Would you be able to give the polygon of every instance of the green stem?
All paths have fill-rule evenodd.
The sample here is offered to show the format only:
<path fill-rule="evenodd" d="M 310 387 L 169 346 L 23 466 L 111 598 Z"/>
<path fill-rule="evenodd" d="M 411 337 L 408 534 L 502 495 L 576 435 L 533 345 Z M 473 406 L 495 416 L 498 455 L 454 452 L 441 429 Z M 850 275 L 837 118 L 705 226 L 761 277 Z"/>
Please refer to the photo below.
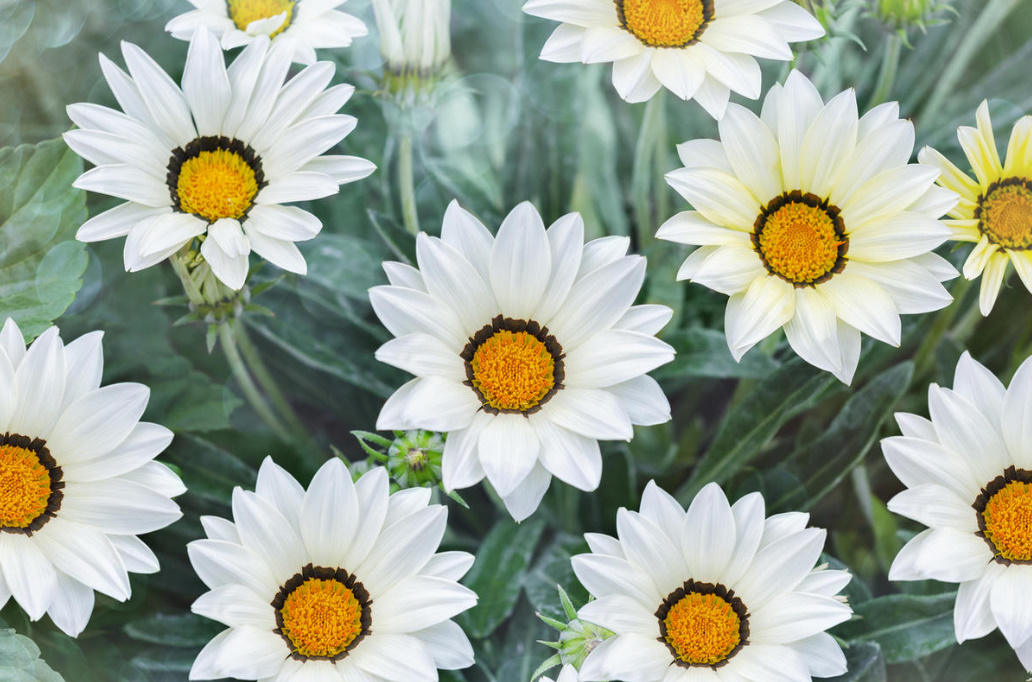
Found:
<path fill-rule="evenodd" d="M 897 33 L 891 33 L 885 41 L 885 48 L 878 79 L 869 103 L 869 108 L 880 104 L 888 100 L 891 94 L 896 78 L 900 61 L 903 38 Z"/>
<path fill-rule="evenodd" d="M 277 383 L 272 376 L 246 331 L 246 326 L 241 319 L 236 319 L 234 327 L 234 331 L 239 349 L 245 363 L 279 415 L 297 436 L 303 437 L 307 432 L 293 408 L 284 396 Z"/>
<path fill-rule="evenodd" d="M 665 116 L 664 93 L 662 89 L 647 102 L 636 146 L 632 178 L 632 187 L 639 251 L 644 250 L 651 240 L 654 232 L 653 213 L 653 183 L 656 173 L 658 147 L 665 141 Z"/>
<path fill-rule="evenodd" d="M 218 323 L 218 335 L 221 347 L 232 372 L 245 396 L 260 418 L 264 421 L 280 440 L 286 443 L 291 442 L 290 435 L 273 412 L 259 391 L 245 365 L 238 350 L 237 342 L 233 329 L 228 322 Z"/>
<path fill-rule="evenodd" d="M 977 19 L 964 34 L 964 39 L 960 42 L 954 55 L 940 75 L 935 88 L 921 112 L 922 120 L 940 111 L 946 100 L 955 92 L 957 83 L 963 75 L 972 59 L 979 54 L 987 41 L 997 36 L 997 30 L 1011 12 L 1020 4 L 1023 0 L 988 0 Z"/>
<path fill-rule="evenodd" d="M 419 224 L 414 185 L 413 160 L 413 142 L 410 133 L 403 133 L 400 138 L 398 168 L 398 177 L 399 191 L 401 198 L 403 218 L 407 230 L 413 235 L 419 234 Z"/>
<path fill-rule="evenodd" d="M 949 328 L 957 314 L 964 299 L 973 282 L 962 277 L 954 286 L 951 292 L 954 298 L 954 302 L 938 313 L 931 328 L 925 337 L 915 355 L 915 381 L 926 376 L 934 367 L 935 352 L 940 340 Z"/>

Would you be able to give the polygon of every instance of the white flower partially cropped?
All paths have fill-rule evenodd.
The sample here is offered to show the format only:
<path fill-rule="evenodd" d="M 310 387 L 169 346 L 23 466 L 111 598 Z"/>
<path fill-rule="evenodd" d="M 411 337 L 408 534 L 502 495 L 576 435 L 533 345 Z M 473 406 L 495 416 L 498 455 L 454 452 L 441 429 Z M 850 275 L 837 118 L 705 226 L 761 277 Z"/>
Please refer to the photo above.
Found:
<path fill-rule="evenodd" d="M 994 134 L 987 101 L 983 101 L 976 111 L 977 128 L 963 126 L 958 129 L 958 139 L 975 176 L 971 178 L 940 153 L 929 147 L 922 149 L 918 157 L 921 162 L 941 169 L 940 184 L 960 195 L 960 203 L 949 213 L 951 220 L 945 221 L 953 231 L 952 240 L 976 243 L 963 266 L 964 278 L 971 280 L 981 277 L 979 304 L 982 315 L 988 315 L 992 310 L 1007 273 L 1008 265 L 1012 264 L 1025 288 L 1032 292 L 1032 163 L 1032 116 L 1024 116 L 1015 123 L 1011 132 L 1005 159 L 1001 160 Z"/>
<path fill-rule="evenodd" d="M 328 86 L 335 72 L 332 62 L 317 62 L 284 82 L 290 65 L 290 49 L 284 42 L 270 46 L 266 37 L 252 42 L 227 70 L 220 47 L 211 32 L 202 26 L 191 41 L 181 90 L 141 48 L 129 43 L 121 44 L 129 75 L 101 54 L 102 72 L 125 113 L 85 102 L 67 107 L 76 128 L 63 136 L 71 149 L 96 166 L 78 178 L 74 186 L 127 200 L 123 204 L 91 218 L 77 231 L 78 240 L 92 242 L 126 236 L 124 257 L 127 271 L 137 271 L 160 262 L 200 240 L 200 253 L 219 280 L 235 290 L 244 287 L 251 251 L 286 270 L 304 275 L 307 265 L 295 242 L 314 238 L 323 226 L 314 215 L 285 203 L 317 199 L 338 193 L 338 186 L 367 176 L 376 168 L 366 159 L 324 154 L 355 128 L 356 118 L 336 113 L 354 92 L 351 85 Z"/>
<path fill-rule="evenodd" d="M 638 682 L 771 682 L 806 682 L 815 677 L 831 677 L 846 673 L 846 659 L 836 640 L 824 630 L 849 619 L 852 611 L 838 594 L 851 578 L 849 572 L 814 567 L 824 546 L 826 531 L 807 527 L 808 513 L 784 513 L 765 518 L 763 495 L 751 493 L 731 505 L 718 485 L 710 483 L 700 491 L 687 510 L 651 481 L 644 492 L 639 513 L 620 508 L 617 515 L 617 538 L 591 533 L 585 536 L 593 553 L 574 556 L 571 562 L 578 579 L 596 599 L 580 609 L 578 617 L 616 632 L 590 653 L 579 671 L 580 681 L 631 680 Z"/>
<path fill-rule="evenodd" d="M 189 0 L 195 9 L 178 16 L 169 21 L 164 29 L 177 39 L 190 41 L 199 27 L 205 27 L 221 38 L 221 48 L 228 50 L 249 44 L 261 37 L 292 44 L 292 61 L 311 65 L 316 59 L 315 49 L 343 48 L 351 45 L 354 38 L 367 35 L 368 30 L 364 23 L 356 17 L 338 10 L 348 0 Z"/>
<path fill-rule="evenodd" d="M 714 119 L 722 117 L 732 91 L 754 100 L 761 94 L 761 71 L 755 57 L 786 61 L 794 59 L 789 43 L 811 40 L 825 35 L 820 22 L 792 0 L 530 0 L 522 7 L 527 14 L 562 22 L 543 47 L 540 58 L 554 62 L 613 63 L 612 82 L 622 99 L 638 103 L 649 99 L 663 86 L 684 100 L 695 99 Z"/>
<path fill-rule="evenodd" d="M 139 421 L 149 401 L 148 387 L 128 382 L 100 387 L 103 364 L 102 332 L 91 332 L 64 346 L 56 327 L 49 328 L 28 347 L 16 323 L 8 318 L 0 334 L 0 609 L 13 597 L 32 621 L 47 613 L 56 626 L 73 638 L 83 631 L 94 608 L 94 590 L 123 602 L 130 597 L 129 573 L 154 573 L 160 570 L 156 556 L 136 535 L 162 529 L 182 516 L 178 506 L 170 499 L 186 491 L 178 477 L 167 466 L 152 460 L 170 444 L 173 434 L 163 426 Z"/>
<path fill-rule="evenodd" d="M 387 68 L 395 74 L 428 74 L 442 66 L 451 56 L 450 28 L 451 12 L 451 0 L 373 0 L 373 6 L 380 35 L 381 51 L 387 62 Z"/>
<path fill-rule="evenodd" d="M 474 557 L 464 552 L 437 552 L 446 526 L 447 508 L 430 503 L 431 490 L 413 487 L 390 495 L 387 471 L 376 467 L 354 482 L 346 465 L 339 459 L 328 460 L 317 472 L 307 490 L 268 457 L 260 468 L 255 492 L 234 489 L 232 501 L 234 521 L 209 516 L 200 518 L 208 537 L 188 544 L 189 557 L 198 575 L 210 589 L 193 603 L 193 612 L 229 626 L 201 650 L 190 672 L 191 681 L 229 677 L 266 682 L 436 682 L 439 669 L 459 669 L 473 665 L 473 650 L 463 630 L 451 619 L 476 604 L 476 594 L 457 582 L 471 567 Z"/>
<path fill-rule="evenodd" d="M 669 173 L 666 180 L 695 208 L 672 217 L 656 234 L 661 239 L 698 246 L 676 275 L 730 296 L 724 319 L 729 350 L 737 360 L 761 340 L 783 327 L 792 349 L 807 362 L 835 374 L 843 383 L 850 383 L 859 360 L 861 332 L 897 347 L 901 340 L 900 314 L 924 313 L 945 307 L 953 300 L 941 283 L 957 274 L 946 260 L 930 252 L 949 237 L 949 229 L 938 219 L 956 204 L 956 194 L 935 185 L 938 169 L 909 162 L 914 143 L 914 124 L 900 117 L 897 103 L 882 104 L 859 118 L 853 89 L 844 91 L 825 104 L 813 84 L 802 74 L 793 70 L 783 87 L 775 84 L 764 101 L 761 117 L 733 104 L 719 124 L 720 140 L 695 139 L 678 146 L 684 168 Z"/>
<path fill-rule="evenodd" d="M 903 435 L 881 440 L 887 464 L 907 488 L 889 501 L 889 510 L 929 526 L 905 545 L 893 562 L 889 575 L 890 580 L 936 580 L 960 584 L 953 617 L 957 642 L 980 638 L 999 628 L 1027 670 L 1032 670 L 1032 623 L 1027 606 L 1032 598 L 1032 453 L 1032 359 L 1023 362 L 1007 389 L 992 373 L 965 353 L 957 366 L 952 390 L 931 384 L 928 396 L 930 419 L 901 412 L 895 416 Z"/>
<path fill-rule="evenodd" d="M 669 307 L 654 305 L 632 306 L 645 276 L 645 258 L 626 254 L 629 239 L 611 236 L 584 244 L 584 225 L 579 213 L 567 214 L 546 230 L 538 211 L 529 203 L 520 204 L 503 221 L 496 238 L 472 215 L 453 202 L 446 211 L 441 238 L 419 234 L 416 246 L 419 269 L 397 263 L 383 264 L 391 284 L 369 290 L 374 311 L 395 338 L 377 350 L 377 359 L 417 375 L 387 401 L 378 418 L 377 429 L 425 429 L 448 432 L 442 463 L 444 484 L 448 490 L 473 486 L 486 476 L 516 520 L 523 520 L 537 508 L 553 475 L 582 490 L 593 491 L 600 482 L 602 463 L 598 440 L 631 440 L 634 424 L 658 424 L 670 420 L 670 406 L 657 382 L 645 374 L 673 359 L 673 348 L 653 337 L 673 316 Z"/>

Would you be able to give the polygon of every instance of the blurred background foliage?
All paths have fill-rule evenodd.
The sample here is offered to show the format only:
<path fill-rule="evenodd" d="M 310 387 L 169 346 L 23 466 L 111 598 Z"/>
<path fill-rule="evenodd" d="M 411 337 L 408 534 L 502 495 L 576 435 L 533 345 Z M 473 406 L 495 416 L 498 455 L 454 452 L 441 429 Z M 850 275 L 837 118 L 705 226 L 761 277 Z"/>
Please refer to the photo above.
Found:
<path fill-rule="evenodd" d="M 905 317 L 902 348 L 866 343 L 852 388 L 794 358 L 783 339 L 772 337 L 735 364 L 721 332 L 725 296 L 673 281 L 685 250 L 652 239 L 656 227 L 684 205 L 661 178 L 676 166 L 675 143 L 697 137 L 716 137 L 716 125 L 697 105 L 661 97 L 646 105 L 628 105 L 615 97 L 607 66 L 557 65 L 536 58 L 554 24 L 523 16 L 519 0 L 453 0 L 453 58 L 431 99 L 403 117 L 415 140 L 416 195 L 422 229 L 437 234 L 445 207 L 453 196 L 493 227 L 519 200 L 533 200 L 548 222 L 573 209 L 585 214 L 589 236 L 626 235 L 650 263 L 643 301 L 669 304 L 677 312 L 662 336 L 678 349 L 677 360 L 657 373 L 672 401 L 674 418 L 665 426 L 638 429 L 631 444 L 606 444 L 603 484 L 589 495 L 555 482 L 535 516 L 516 526 L 484 487 L 463 491 L 468 509 L 442 496 L 451 509 L 446 548 L 474 551 L 478 560 L 465 582 L 480 593 L 480 604 L 460 619 L 474 643 L 478 663 L 466 672 L 442 674 L 450 682 L 524 682 L 551 651 L 535 642 L 552 633 L 534 614 L 564 618 L 554 586 L 562 584 L 578 606 L 588 598 L 570 571 L 569 556 L 586 550 L 583 531 L 613 532 L 618 507 L 636 508 L 644 483 L 653 478 L 685 502 L 710 479 L 722 483 L 733 499 L 755 489 L 765 493 L 769 512 L 810 510 L 813 524 L 829 528 L 828 560 L 856 574 L 848 593 L 858 617 L 833 631 L 848 645 L 851 681 L 949 682 L 1026 679 L 1000 633 L 958 647 L 953 639 L 951 586 L 932 582 L 890 584 L 885 576 L 894 554 L 920 528 L 887 512 L 886 501 L 902 487 L 886 468 L 876 441 L 898 432 L 890 415 L 899 410 L 925 414 L 928 383 L 950 384 L 957 357 L 966 349 L 1006 381 L 1032 348 L 1028 293 L 1016 282 L 1005 288 L 990 319 L 980 318 L 975 287 L 952 283 L 957 302 L 938 314 Z M 324 220 L 324 233 L 302 247 L 309 264 L 308 278 L 285 277 L 259 298 L 273 316 L 247 315 L 247 329 L 311 436 L 283 443 L 244 404 L 220 353 L 208 354 L 203 326 L 173 324 L 183 312 L 153 304 L 181 292 L 175 275 L 164 265 L 130 276 L 122 271 L 121 240 L 87 246 L 72 241 L 77 225 L 114 202 L 69 188 L 82 164 L 55 139 L 70 126 L 63 107 L 78 100 L 114 105 L 95 58 L 98 50 L 119 61 L 119 40 L 140 43 L 177 79 L 188 47 L 163 33 L 165 21 L 189 8 L 186 0 L 0 0 L 0 183 L 0 318 L 13 315 L 34 335 L 56 318 L 67 340 L 94 329 L 105 329 L 105 382 L 141 381 L 153 389 L 147 419 L 168 425 L 178 435 L 165 457 L 187 483 L 183 521 L 146 538 L 162 560 L 159 576 L 133 576 L 133 597 L 124 604 L 100 597 L 90 625 L 77 641 L 60 634 L 47 619 L 31 624 L 12 601 L 0 615 L 0 680 L 111 682 L 185 680 L 194 655 L 221 626 L 189 614 L 189 605 L 204 589 L 187 562 L 184 544 L 201 536 L 200 514 L 228 515 L 232 486 L 252 487 L 260 459 L 270 454 L 305 482 L 335 447 L 354 463 L 366 457 L 350 430 L 371 430 L 382 402 L 406 376 L 373 360 L 373 350 L 388 338 L 368 308 L 367 288 L 384 282 L 382 259 L 413 259 L 414 241 L 404 229 L 394 179 L 400 110 L 376 95 L 382 66 L 368 0 L 350 0 L 344 8 L 367 19 L 372 33 L 349 49 L 320 55 L 338 64 L 337 81 L 355 83 L 359 91 L 345 110 L 360 120 L 344 151 L 372 159 L 381 169 L 370 178 L 308 208 Z M 977 103 L 990 99 L 998 141 L 1007 139 L 1012 122 L 1032 109 L 1032 2 L 1020 0 L 801 0 L 827 24 L 829 37 L 802 47 L 793 65 L 809 73 L 825 96 L 855 86 L 862 108 L 893 98 L 916 124 L 918 145 L 932 144 L 965 167 L 954 129 L 972 124 Z M 922 27 L 890 9 L 936 5 Z M 784 78 L 790 65 L 764 63 L 764 86 Z M 961 264 L 969 245 L 940 251 Z M 280 278 L 268 265 L 257 280 Z"/>

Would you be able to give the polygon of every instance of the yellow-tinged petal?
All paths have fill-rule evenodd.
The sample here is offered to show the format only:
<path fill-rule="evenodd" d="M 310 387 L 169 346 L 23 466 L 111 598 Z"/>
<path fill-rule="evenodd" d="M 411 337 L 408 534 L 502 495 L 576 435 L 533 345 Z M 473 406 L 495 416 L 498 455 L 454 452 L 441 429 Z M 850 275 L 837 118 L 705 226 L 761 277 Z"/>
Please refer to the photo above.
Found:
<path fill-rule="evenodd" d="M 979 305 L 982 315 L 987 316 L 994 306 L 1006 274 L 1008 259 L 1005 252 L 1000 251 L 990 257 L 983 273 L 980 290 Z"/>
<path fill-rule="evenodd" d="M 977 278 L 984 270 L 993 254 L 997 251 L 999 247 L 989 241 L 987 237 L 983 235 L 974 248 L 963 266 L 963 274 L 966 279 L 972 280 Z"/>
<path fill-rule="evenodd" d="M 977 242 L 981 239 L 982 235 L 978 227 L 979 221 L 974 219 L 956 219 L 954 220 L 945 220 L 943 221 L 951 232 L 951 239 L 955 241 L 972 242 Z"/>
<path fill-rule="evenodd" d="M 976 201 L 980 193 L 980 188 L 977 182 L 965 173 L 942 154 L 933 148 L 926 146 L 918 153 L 918 159 L 920 163 L 938 168 L 941 172 L 937 182 L 942 186 L 961 195 L 962 200 Z"/>
<path fill-rule="evenodd" d="M 1001 177 L 1002 171 L 996 147 L 990 147 L 988 142 L 984 136 L 978 129 L 962 125 L 958 130 L 958 139 L 979 183 L 981 192 L 986 191 L 991 183 Z"/>
<path fill-rule="evenodd" d="M 1005 176 L 1015 176 L 1027 178 L 1032 178 L 1032 116 L 1024 116 L 1016 122 L 1012 130 L 1009 142 L 1004 169 Z"/>
<path fill-rule="evenodd" d="M 1013 250 L 1008 252 L 1008 255 L 1017 272 L 1020 279 L 1028 291 L 1032 293 L 1032 252 L 1025 250 Z"/>
<path fill-rule="evenodd" d="M 998 176 L 1003 170 L 994 134 L 987 100 L 983 100 L 976 112 L 976 123 L 979 134 L 983 137 L 988 153 L 988 157 L 992 162 Z"/>

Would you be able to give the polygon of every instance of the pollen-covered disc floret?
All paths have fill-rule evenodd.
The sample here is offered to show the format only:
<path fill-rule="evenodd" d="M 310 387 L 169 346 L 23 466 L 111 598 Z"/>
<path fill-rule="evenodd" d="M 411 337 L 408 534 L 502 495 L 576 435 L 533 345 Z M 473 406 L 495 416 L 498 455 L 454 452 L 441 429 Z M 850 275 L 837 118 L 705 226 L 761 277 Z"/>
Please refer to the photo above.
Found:
<path fill-rule="evenodd" d="M 310 64 L 316 61 L 316 50 L 348 47 L 354 38 L 366 35 L 368 30 L 364 23 L 356 17 L 339 10 L 348 0 L 190 0 L 195 8 L 170 20 L 165 28 L 173 37 L 187 41 L 191 40 L 196 30 L 201 27 L 208 29 L 221 39 L 221 47 L 228 50 L 266 38 L 290 44 L 290 58 L 297 63 Z"/>
<path fill-rule="evenodd" d="M 45 331 L 28 348 L 16 323 L 8 318 L 0 331 L 0 546 L 0 609 L 13 597 L 32 621 L 48 614 L 57 627 L 74 638 L 85 628 L 94 607 L 94 590 L 123 602 L 130 596 L 129 572 L 154 574 L 158 569 L 157 558 L 137 536 L 165 527 L 182 515 L 172 499 L 186 490 L 174 473 L 153 459 L 169 445 L 173 434 L 162 426 L 139 421 L 150 397 L 147 387 L 129 382 L 100 387 L 103 359 L 100 332 L 93 332 L 64 345 L 55 326 Z"/>
<path fill-rule="evenodd" d="M 979 638 L 999 628 L 1027 670 L 1032 668 L 1032 624 L 1027 622 L 1026 605 L 1032 597 L 1029 581 L 1032 576 L 1032 441 L 1027 430 L 1032 420 L 1032 360 L 1025 360 L 1007 388 L 986 368 L 964 353 L 957 366 L 952 390 L 932 385 L 927 396 L 931 420 L 902 412 L 895 415 L 903 435 L 882 440 L 882 448 L 888 465 L 908 488 L 889 501 L 889 509 L 929 527 L 906 544 L 894 560 L 889 575 L 891 580 L 936 580 L 960 584 L 954 614 L 955 634 L 959 642 Z"/>
<path fill-rule="evenodd" d="M 931 251 L 949 237 L 949 229 L 939 218 L 956 203 L 956 195 L 935 185 L 937 169 L 908 162 L 914 139 L 913 125 L 900 117 L 897 103 L 882 104 L 860 117 L 853 90 L 846 90 L 825 103 L 809 79 L 794 70 L 783 85 L 776 85 L 767 93 L 760 117 L 739 105 L 731 105 L 718 126 L 721 140 L 690 140 L 677 148 L 684 167 L 667 174 L 668 183 L 694 208 L 670 218 L 656 234 L 661 239 L 696 246 L 676 275 L 679 280 L 691 280 L 729 296 L 724 328 L 732 355 L 738 360 L 759 342 L 782 327 L 793 350 L 805 360 L 850 384 L 859 360 L 861 332 L 895 346 L 901 342 L 900 314 L 929 312 L 946 306 L 952 299 L 940 282 L 957 275 L 950 264 Z"/>
<path fill-rule="evenodd" d="M 988 315 L 994 306 L 1011 264 L 1025 287 L 1032 293 L 1032 116 L 1026 116 L 1015 122 L 1004 159 L 1000 157 L 986 100 L 976 110 L 976 127 L 963 126 L 958 129 L 958 138 L 974 177 L 970 176 L 937 151 L 929 147 L 922 149 L 918 157 L 921 162 L 942 169 L 939 184 L 960 195 L 960 201 L 949 213 L 952 240 L 975 243 L 963 266 L 963 275 L 970 280 L 981 277 L 979 305 L 983 315 Z"/>
<path fill-rule="evenodd" d="M 648 100 L 664 87 L 685 100 L 694 99 L 717 120 L 723 115 L 732 91 L 755 100 L 761 93 L 760 71 L 756 58 L 788 61 L 794 57 L 789 43 L 807 41 L 824 36 L 824 29 L 816 19 L 793 0 L 771 0 L 763 2 L 731 2 L 727 0 L 527 0 L 522 9 L 529 14 L 561 23 L 542 48 L 541 59 L 554 62 L 613 63 L 612 83 L 622 98 L 632 103 Z"/>
<path fill-rule="evenodd" d="M 591 533 L 585 535 L 592 552 L 573 557 L 573 568 L 579 580 L 595 598 L 579 610 L 578 618 L 615 631 L 586 657 L 578 675 L 583 682 L 626 679 L 648 682 L 680 682 L 688 674 L 757 682 L 765 682 L 775 676 L 802 681 L 845 673 L 846 659 L 835 640 L 825 630 L 850 618 L 851 610 L 837 594 L 849 582 L 850 574 L 815 566 L 824 545 L 825 531 L 806 527 L 808 514 L 788 513 L 765 518 L 763 497 L 755 492 L 731 505 L 717 484 L 709 484 L 700 491 L 687 511 L 651 481 L 644 491 L 640 512 L 617 511 L 617 538 Z"/>
<path fill-rule="evenodd" d="M 92 218 L 79 229 L 76 238 L 87 243 L 125 236 L 125 267 L 129 272 L 144 269 L 176 255 L 199 252 L 202 271 L 192 273 L 199 282 L 212 275 L 232 290 L 241 290 L 247 280 L 251 251 L 289 272 L 306 273 L 307 263 L 295 243 L 315 238 L 321 228 L 320 220 L 306 211 L 285 204 L 335 195 L 341 185 L 367 176 L 375 166 L 361 158 L 325 154 L 356 126 L 354 117 L 336 114 L 354 90 L 348 85 L 329 86 L 335 69 L 331 63 L 319 61 L 286 80 L 293 48 L 287 43 L 271 45 L 266 37 L 255 40 L 236 58 L 232 79 L 215 36 L 203 26 L 193 34 L 180 89 L 139 46 L 122 43 L 128 74 L 101 55 L 101 66 L 125 113 L 91 104 L 71 104 L 67 113 L 78 127 L 63 136 L 71 149 L 96 166 L 76 179 L 75 186 L 123 199 L 127 202 Z"/>
<path fill-rule="evenodd" d="M 473 557 L 463 552 L 437 552 L 445 528 L 446 508 L 430 504 L 430 489 L 412 488 L 390 495 L 387 471 L 376 467 L 354 482 L 343 460 L 331 459 L 319 469 L 307 491 L 287 472 L 267 459 L 260 468 L 255 493 L 236 489 L 233 494 L 233 522 L 213 517 L 201 517 L 209 539 L 189 543 L 188 550 L 194 569 L 211 590 L 194 602 L 193 612 L 229 626 L 200 652 L 189 674 L 195 680 L 230 677 L 248 680 L 276 679 L 285 682 L 315 679 L 348 682 L 437 679 L 437 669 L 459 669 L 473 664 L 470 641 L 451 619 L 475 604 L 477 595 L 457 583 L 473 563 Z"/>
<path fill-rule="evenodd" d="M 669 405 L 658 384 L 645 373 L 673 359 L 673 348 L 654 337 L 673 313 L 663 305 L 633 305 L 644 278 L 645 259 L 627 254 L 629 239 L 611 236 L 584 244 L 584 224 L 579 214 L 565 215 L 547 229 L 533 205 L 521 203 L 503 221 L 496 236 L 454 201 L 445 214 L 441 238 L 420 234 L 416 241 L 417 269 L 398 263 L 383 264 L 391 285 L 370 289 L 372 307 L 394 338 L 379 349 L 376 358 L 412 373 L 417 377 L 398 389 L 383 407 L 376 428 L 384 430 L 423 429 L 448 433 L 442 457 L 443 483 L 448 490 L 472 486 L 487 477 L 515 519 L 522 520 L 535 510 L 554 476 L 582 490 L 595 490 L 601 477 L 600 440 L 631 440 L 634 424 L 656 424 L 669 420 Z"/>

